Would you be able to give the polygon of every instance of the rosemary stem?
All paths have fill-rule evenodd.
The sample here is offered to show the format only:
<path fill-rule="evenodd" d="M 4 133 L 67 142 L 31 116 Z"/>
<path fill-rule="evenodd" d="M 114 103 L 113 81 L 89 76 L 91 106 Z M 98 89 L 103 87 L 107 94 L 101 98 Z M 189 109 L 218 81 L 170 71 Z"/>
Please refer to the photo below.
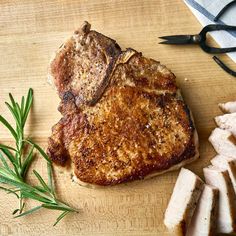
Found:
<path fill-rule="evenodd" d="M 57 219 L 54 225 L 55 225 L 70 212 L 79 212 L 67 204 L 57 199 L 53 183 L 53 179 L 51 161 L 42 148 L 31 140 L 28 139 L 24 140 L 24 128 L 33 100 L 33 90 L 29 88 L 27 99 L 23 96 L 20 104 L 16 102 L 11 94 L 9 94 L 11 104 L 6 101 L 6 104 L 15 119 L 16 125 L 15 130 L 5 118 L 0 115 L 0 121 L 11 133 L 15 141 L 15 148 L 0 144 L 0 148 L 6 158 L 11 162 L 11 166 L 8 164 L 3 155 L 0 155 L 0 161 L 3 163 L 0 166 L 0 183 L 12 186 L 12 188 L 0 187 L 0 188 L 10 193 L 15 194 L 18 199 L 19 197 L 19 209 L 14 210 L 13 214 L 19 213 L 18 217 L 24 216 L 33 212 L 41 208 L 45 208 L 49 209 L 62 211 L 61 215 Z M 44 157 L 47 162 L 48 176 L 48 182 L 47 184 L 40 174 L 34 169 L 33 172 L 37 178 L 39 185 L 32 185 L 28 184 L 25 177 L 33 159 L 33 152 L 35 149 Z M 26 211 L 24 209 L 26 199 L 32 199 L 38 201 L 41 205 L 38 206 Z M 25 148 L 30 146 L 32 148 L 26 152 Z"/>

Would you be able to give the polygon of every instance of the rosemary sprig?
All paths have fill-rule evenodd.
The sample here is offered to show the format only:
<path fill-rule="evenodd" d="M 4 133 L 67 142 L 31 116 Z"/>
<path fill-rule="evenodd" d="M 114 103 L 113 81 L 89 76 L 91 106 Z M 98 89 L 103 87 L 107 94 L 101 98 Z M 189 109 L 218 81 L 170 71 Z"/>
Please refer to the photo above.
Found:
<path fill-rule="evenodd" d="M 0 115 L 0 121 L 11 133 L 15 141 L 15 148 L 6 145 L 0 144 L 0 161 L 2 162 L 2 166 L 0 166 L 0 183 L 1 183 L 12 187 L 0 186 L 0 188 L 9 194 L 13 194 L 20 200 L 19 209 L 13 210 L 13 214 L 20 213 L 15 218 L 30 214 L 42 208 L 62 211 L 62 212 L 57 219 L 54 225 L 55 225 L 69 213 L 72 212 L 76 212 L 78 211 L 65 203 L 57 199 L 53 183 L 52 170 L 52 165 L 51 161 L 47 155 L 39 145 L 28 139 L 25 139 L 24 134 L 24 129 L 26 122 L 33 100 L 33 90 L 29 89 L 26 99 L 22 97 L 20 105 L 16 102 L 11 94 L 9 94 L 11 104 L 6 102 L 6 104 L 10 111 L 15 121 L 15 130 L 12 126 L 4 117 Z M 37 186 L 33 186 L 27 183 L 25 179 L 26 175 L 34 157 L 34 151 L 35 149 L 42 155 L 47 162 L 48 178 L 48 185 L 44 180 L 40 174 L 35 170 L 32 171 L 40 184 Z M 37 201 L 41 204 L 29 210 L 23 212 L 24 206 L 23 199 L 29 198 Z M 27 147 L 30 147 L 28 153 L 24 154 Z"/>

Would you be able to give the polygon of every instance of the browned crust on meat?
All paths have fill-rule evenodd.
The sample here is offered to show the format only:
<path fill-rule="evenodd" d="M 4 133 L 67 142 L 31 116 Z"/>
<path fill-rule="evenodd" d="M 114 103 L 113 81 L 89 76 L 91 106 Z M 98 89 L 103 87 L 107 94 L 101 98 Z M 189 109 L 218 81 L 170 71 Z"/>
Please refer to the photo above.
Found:
<path fill-rule="evenodd" d="M 98 88 L 94 95 L 94 98 L 87 104 L 92 106 L 94 105 L 100 100 L 103 94 L 110 83 L 110 81 L 114 71 L 116 71 L 117 66 L 121 64 L 123 65 L 130 60 L 131 57 L 134 57 L 132 56 L 139 53 L 132 49 L 127 49 L 125 52 L 125 53 L 119 55 L 119 57 L 115 55 L 115 59 L 111 61 L 111 62 L 108 66 L 108 68 L 106 72 L 106 77 L 105 75 L 104 79 L 101 84 Z"/>
<path fill-rule="evenodd" d="M 176 94 L 177 90 L 178 89 L 176 85 L 175 76 L 172 72 L 155 60 L 146 58 L 142 56 L 142 54 L 135 51 L 129 48 L 124 52 L 120 56 L 116 65 L 115 71 L 113 72 L 111 80 L 113 85 L 123 86 L 127 85 L 139 88 L 145 91 L 159 94 L 167 92 L 168 93 Z"/>
<path fill-rule="evenodd" d="M 75 175 L 82 181 L 93 184 L 102 185 L 110 185 L 143 178 L 154 173 L 166 171 L 176 165 L 196 159 L 197 153 L 195 131 L 189 110 L 182 100 L 178 98 L 178 89 L 176 85 L 174 74 L 164 66 L 152 59 L 147 59 L 133 49 L 128 49 L 121 53 L 119 46 L 112 40 L 94 31 L 90 31 L 90 26 L 87 24 L 77 31 L 73 37 L 64 44 L 52 61 L 50 74 L 62 100 L 59 109 L 64 117 L 53 127 L 52 135 L 49 139 L 48 153 L 54 162 L 61 165 L 65 165 L 68 159 L 72 160 Z M 86 64 L 86 60 L 93 64 L 97 62 L 101 63 L 100 67 L 91 67 Z M 75 47 L 79 45 L 79 50 Z M 66 59 L 66 63 L 62 62 Z"/>
<path fill-rule="evenodd" d="M 180 100 L 176 100 L 171 94 L 159 95 L 147 93 L 132 87 L 128 87 L 122 88 L 114 87 L 108 90 L 105 95 L 95 108 L 90 107 L 86 110 L 78 114 L 77 113 L 64 117 L 62 130 L 64 145 L 66 147 L 73 162 L 76 176 L 82 181 L 102 185 L 109 185 L 142 178 L 151 173 L 169 169 L 170 167 L 195 156 L 196 150 L 194 139 L 194 128 L 189 115 L 186 112 L 186 105 Z M 110 171 L 119 177 L 110 177 L 106 175 Z M 53 135 L 56 141 L 58 137 Z M 150 109 L 145 109 L 146 105 Z M 128 167 L 131 171 L 126 171 Z M 53 154 L 51 149 L 50 156 Z M 165 148 L 165 152 L 161 153 Z"/>
<path fill-rule="evenodd" d="M 60 48 L 50 64 L 50 69 L 49 73 L 58 91 L 60 97 L 63 98 L 65 92 L 71 92 L 77 99 L 77 103 L 81 104 L 85 103 L 90 104 L 94 104 L 102 94 L 107 85 L 110 73 L 121 51 L 119 45 L 113 40 L 95 31 L 90 30 L 90 24 L 86 21 L 80 30 L 75 31 L 73 36 L 64 44 Z"/>

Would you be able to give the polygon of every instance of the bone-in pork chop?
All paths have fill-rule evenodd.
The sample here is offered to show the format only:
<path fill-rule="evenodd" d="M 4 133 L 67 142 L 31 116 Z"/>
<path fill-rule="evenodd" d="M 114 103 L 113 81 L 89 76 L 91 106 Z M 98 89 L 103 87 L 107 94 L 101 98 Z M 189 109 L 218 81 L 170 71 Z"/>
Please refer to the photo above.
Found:
<path fill-rule="evenodd" d="M 63 117 L 53 128 L 48 147 L 48 154 L 55 163 L 64 166 L 71 160 L 75 176 L 82 182 L 100 185 L 110 185 L 155 175 L 178 168 L 198 158 L 198 146 L 197 135 L 190 112 L 183 100 L 177 87 L 174 74 L 164 66 L 155 60 L 144 58 L 142 54 L 130 48 L 123 52 L 115 41 L 95 31 L 90 30 L 90 26 L 86 21 L 83 26 L 72 35 L 59 49 L 52 60 L 50 66 L 50 79 L 55 86 L 61 99 L 59 110 Z"/>

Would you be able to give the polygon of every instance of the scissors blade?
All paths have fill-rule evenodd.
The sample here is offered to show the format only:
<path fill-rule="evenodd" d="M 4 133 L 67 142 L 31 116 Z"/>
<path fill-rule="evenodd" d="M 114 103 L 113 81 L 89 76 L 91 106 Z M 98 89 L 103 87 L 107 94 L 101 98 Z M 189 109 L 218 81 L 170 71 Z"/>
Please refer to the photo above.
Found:
<path fill-rule="evenodd" d="M 158 38 L 163 39 L 167 41 L 158 42 L 160 43 L 158 44 L 190 44 L 194 43 L 192 41 L 192 35 L 173 35 L 169 36 L 162 36 Z"/>

